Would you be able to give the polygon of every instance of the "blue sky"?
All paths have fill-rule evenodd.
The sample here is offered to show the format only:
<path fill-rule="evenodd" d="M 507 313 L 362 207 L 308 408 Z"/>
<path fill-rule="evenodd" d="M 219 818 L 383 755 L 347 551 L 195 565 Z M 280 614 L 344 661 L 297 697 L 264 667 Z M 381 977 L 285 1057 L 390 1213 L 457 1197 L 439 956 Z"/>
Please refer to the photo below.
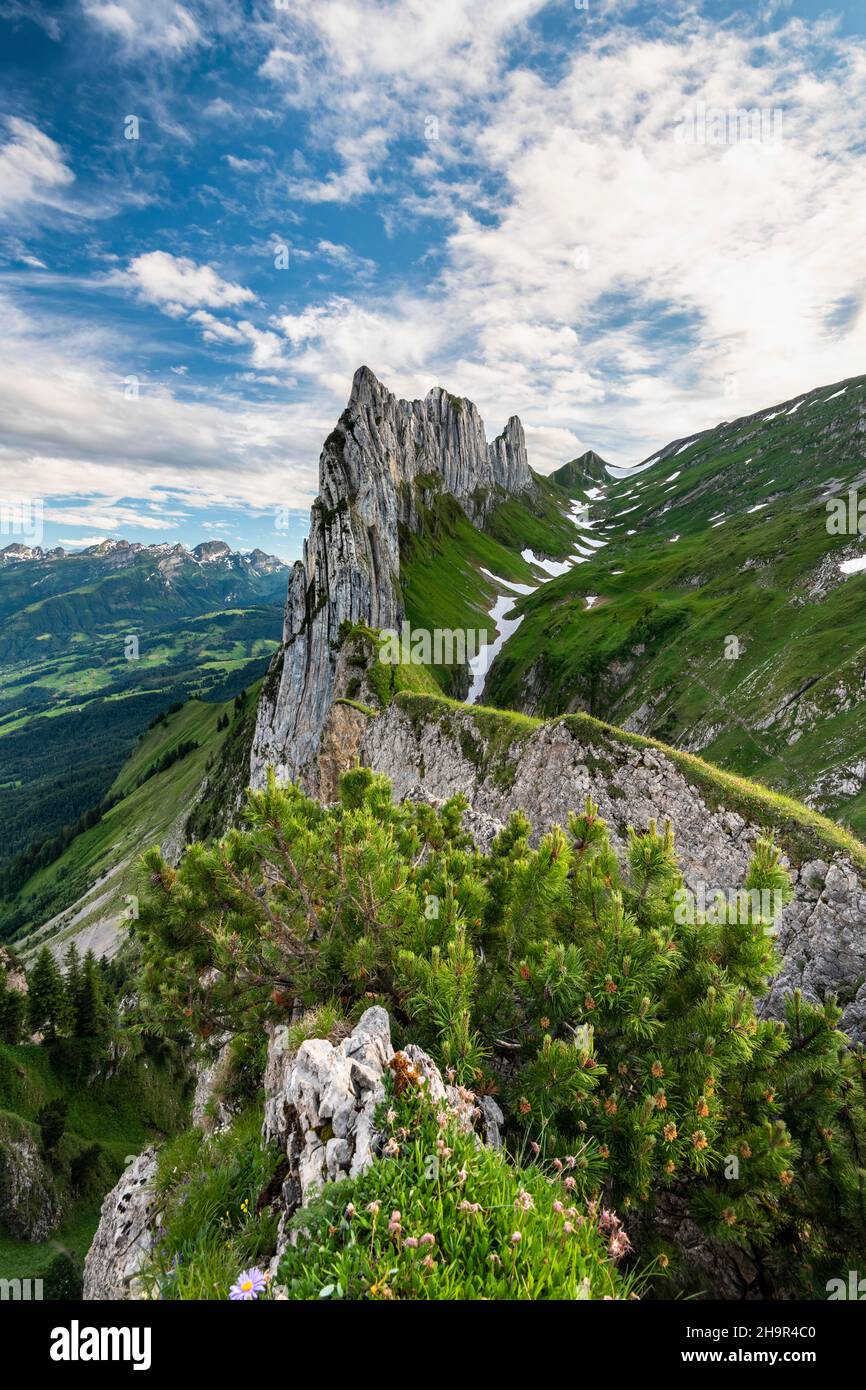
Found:
<path fill-rule="evenodd" d="M 436 0 L 0 0 L 0 500 L 44 499 L 45 544 L 81 545 L 103 535 L 192 544 L 210 536 L 294 558 L 306 529 L 321 444 L 345 404 L 354 369 L 364 361 L 400 396 L 422 395 L 435 383 L 476 400 L 492 437 L 513 412 L 524 421 L 532 464 L 545 472 L 590 446 L 618 464 L 637 463 L 669 440 L 864 370 L 866 24 L 862 4 L 785 0 L 630 5 L 626 0 Z M 780 112 L 780 126 L 744 127 L 725 112 Z M 725 118 L 708 136 L 703 104 Z"/>

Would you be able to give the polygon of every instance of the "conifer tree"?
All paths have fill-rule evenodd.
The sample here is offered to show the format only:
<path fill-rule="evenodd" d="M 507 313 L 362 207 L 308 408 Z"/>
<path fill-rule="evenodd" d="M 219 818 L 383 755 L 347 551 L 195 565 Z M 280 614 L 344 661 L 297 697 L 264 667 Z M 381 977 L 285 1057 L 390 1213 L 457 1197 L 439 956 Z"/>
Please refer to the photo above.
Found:
<path fill-rule="evenodd" d="M 48 946 L 43 946 L 28 977 L 28 998 L 29 1026 L 33 1032 L 43 1032 L 51 1042 L 68 1027 L 70 1016 L 69 1003 L 63 978 Z"/>
<path fill-rule="evenodd" d="M 75 1036 L 89 1038 L 98 1037 L 104 1033 L 107 1025 L 107 1013 L 98 963 L 92 950 L 87 951 L 81 969 L 81 982 L 77 1000 L 75 1020 Z"/>
<path fill-rule="evenodd" d="M 72 1025 L 74 1025 L 78 1013 L 82 984 L 82 971 L 80 954 L 74 939 L 69 945 L 64 955 L 63 962 L 63 972 Z"/>

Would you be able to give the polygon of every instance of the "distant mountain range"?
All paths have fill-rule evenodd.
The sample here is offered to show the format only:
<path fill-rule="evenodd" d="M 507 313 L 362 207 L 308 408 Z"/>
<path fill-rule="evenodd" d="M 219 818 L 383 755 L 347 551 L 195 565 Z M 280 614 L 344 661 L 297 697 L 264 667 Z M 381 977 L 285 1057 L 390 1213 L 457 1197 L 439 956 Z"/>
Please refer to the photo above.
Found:
<path fill-rule="evenodd" d="M 107 540 L 77 553 L 13 543 L 0 552 L 0 855 L 0 862 L 71 824 L 98 804 L 140 735 L 169 705 L 195 697 L 223 701 L 260 677 L 280 637 L 288 566 L 260 549 L 242 555 L 220 540 L 205 541 L 190 551 L 178 544 L 143 545 L 123 540 Z"/>

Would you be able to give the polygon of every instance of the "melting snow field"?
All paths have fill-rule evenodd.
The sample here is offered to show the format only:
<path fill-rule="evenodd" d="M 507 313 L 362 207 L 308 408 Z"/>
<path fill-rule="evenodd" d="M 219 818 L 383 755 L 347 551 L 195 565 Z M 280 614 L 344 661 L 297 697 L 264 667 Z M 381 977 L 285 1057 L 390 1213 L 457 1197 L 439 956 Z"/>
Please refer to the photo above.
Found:
<path fill-rule="evenodd" d="M 846 561 L 841 562 L 839 567 L 843 574 L 848 575 L 861 572 L 866 571 L 866 555 Z"/>
<path fill-rule="evenodd" d="M 498 586 L 510 589 L 510 593 L 498 596 L 487 616 L 498 631 L 495 640 L 487 645 L 470 662 L 470 687 L 466 699 L 467 704 L 475 704 L 481 697 L 489 670 L 507 640 L 516 632 L 523 620 L 522 614 L 510 619 L 505 616 L 514 609 L 515 595 L 521 596 L 531 594 L 541 585 L 565 573 L 577 564 L 586 563 L 606 541 L 586 534 L 596 523 L 587 518 L 585 505 L 576 500 L 570 503 L 571 520 L 579 530 L 574 552 L 566 561 L 554 561 L 538 556 L 529 547 L 520 552 L 523 560 L 543 571 L 546 575 L 538 584 L 528 585 L 506 580 L 483 568 L 482 573 Z M 594 498 L 601 494 L 602 488 L 587 489 L 587 496 Z M 598 601 L 598 596 L 587 596 L 585 600 L 588 609 Z"/>
<path fill-rule="evenodd" d="M 523 620 L 522 614 L 511 620 L 505 619 L 505 614 L 512 610 L 514 605 L 514 594 L 507 594 L 497 598 L 488 615 L 496 627 L 498 634 L 494 641 L 483 648 L 469 663 L 471 681 L 466 703 L 475 704 L 481 696 L 488 671 L 505 642 L 516 632 Z M 534 591 L 530 586 L 519 586 L 523 592 L 530 593 Z M 509 581 L 500 579 L 496 582 L 506 585 Z"/>

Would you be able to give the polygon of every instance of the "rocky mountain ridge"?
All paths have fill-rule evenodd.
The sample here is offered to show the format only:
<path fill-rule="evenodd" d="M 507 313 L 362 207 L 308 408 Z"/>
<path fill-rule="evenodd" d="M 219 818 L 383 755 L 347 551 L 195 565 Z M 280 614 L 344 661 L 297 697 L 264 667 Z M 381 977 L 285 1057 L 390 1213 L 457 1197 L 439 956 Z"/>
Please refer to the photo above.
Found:
<path fill-rule="evenodd" d="M 284 561 L 258 548 L 248 552 L 233 551 L 226 542 L 218 540 L 204 541 L 189 549 L 179 543 L 164 542 L 150 545 L 118 539 L 107 539 L 77 551 L 69 551 L 59 546 L 46 551 L 40 546 L 28 546 L 14 542 L 0 551 L 0 565 L 17 564 L 40 561 L 59 561 L 82 557 L 105 561 L 113 568 L 120 568 L 137 563 L 141 559 L 152 559 L 161 565 L 166 561 L 194 563 L 200 565 L 223 561 L 264 574 L 274 573 L 288 568 Z"/>
<path fill-rule="evenodd" d="M 866 1041 L 866 865 L 862 847 L 833 834 L 836 828 L 792 804 L 742 793 L 696 761 L 581 717 L 537 724 L 418 697 L 400 696 L 379 716 L 367 720 L 358 749 L 361 763 L 391 778 L 395 799 L 408 797 L 440 801 L 463 792 L 470 804 L 467 826 L 481 847 L 487 848 L 515 809 L 529 817 L 536 840 L 592 797 L 610 827 L 614 846 L 624 849 L 629 824 L 642 831 L 651 820 L 672 822 L 683 875 L 694 893 L 703 883 L 708 899 L 717 888 L 727 893 L 743 885 L 756 840 L 768 831 L 777 835 L 794 883 L 794 898 L 780 916 L 778 943 L 782 964 L 765 1007 L 781 1014 L 784 996 L 796 987 L 816 1003 L 833 991 L 843 1007 L 843 1026 L 852 1038 Z"/>
<path fill-rule="evenodd" d="M 399 401 L 365 366 L 355 373 L 349 403 L 320 454 L 320 493 L 312 508 L 310 534 L 290 577 L 282 645 L 264 687 L 251 754 L 250 771 L 252 786 L 261 785 L 270 764 L 281 778 L 314 777 L 314 760 L 333 695 L 337 644 L 343 624 L 361 622 L 375 628 L 398 629 L 406 613 L 400 582 L 402 534 L 418 533 L 424 497 L 447 493 L 474 524 L 482 523 L 499 497 L 533 493 L 536 484 L 528 465 L 523 427 L 515 416 L 489 445 L 477 407 L 436 387 L 423 400 Z"/>

